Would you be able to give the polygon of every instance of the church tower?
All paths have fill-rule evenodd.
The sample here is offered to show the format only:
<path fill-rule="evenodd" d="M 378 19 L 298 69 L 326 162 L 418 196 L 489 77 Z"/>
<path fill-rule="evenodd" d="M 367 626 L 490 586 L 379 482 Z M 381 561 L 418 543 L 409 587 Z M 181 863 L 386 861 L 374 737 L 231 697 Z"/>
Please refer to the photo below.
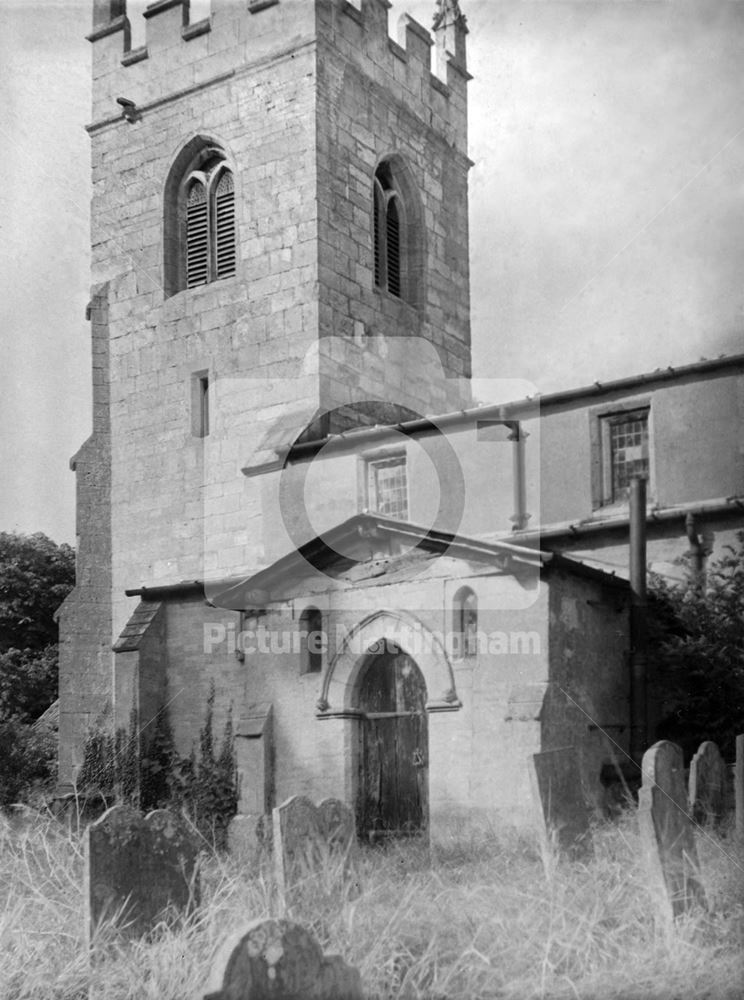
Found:
<path fill-rule="evenodd" d="M 92 121 L 92 332 L 94 397 L 94 432 L 73 461 L 78 481 L 78 583 L 61 614 L 60 783 L 72 783 L 86 728 L 107 717 L 114 699 L 112 647 L 137 605 L 125 591 L 252 571 L 262 561 L 261 504 L 239 473 L 245 440 L 259 438 L 286 413 L 310 413 L 316 435 L 341 430 L 360 421 L 386 421 L 399 413 L 432 414 L 466 406 L 470 373 L 466 23 L 455 0 L 437 0 L 433 35 L 405 16 L 398 41 L 389 38 L 387 0 L 212 0 L 211 16 L 192 24 L 187 0 L 157 0 L 146 8 L 146 45 L 132 50 L 125 0 L 94 0 Z"/>

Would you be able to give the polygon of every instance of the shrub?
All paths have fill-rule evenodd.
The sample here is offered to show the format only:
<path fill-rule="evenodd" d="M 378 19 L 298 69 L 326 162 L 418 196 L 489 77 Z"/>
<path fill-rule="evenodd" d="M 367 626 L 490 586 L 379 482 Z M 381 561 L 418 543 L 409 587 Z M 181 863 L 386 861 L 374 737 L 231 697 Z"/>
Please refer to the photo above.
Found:
<path fill-rule="evenodd" d="M 744 717 L 744 532 L 738 532 L 737 546 L 728 546 L 723 557 L 710 565 L 704 587 L 693 579 L 681 586 L 673 586 L 655 575 L 651 578 L 650 629 L 650 649 L 654 669 L 651 680 L 665 716 L 656 735 L 677 740 L 689 750 L 705 740 L 716 740 L 725 756 L 733 757 L 735 737 L 741 730 Z"/>
<path fill-rule="evenodd" d="M 0 808 L 5 808 L 17 802 L 28 799 L 34 789 L 42 790 L 48 787 L 54 778 L 56 761 L 56 736 L 47 730 L 36 730 L 31 726 L 15 720 L 0 721 Z"/>
<path fill-rule="evenodd" d="M 157 808 L 174 808 L 187 814 L 207 841 L 218 849 L 227 847 L 227 829 L 230 819 L 237 813 L 238 785 L 231 717 L 227 720 L 219 752 L 215 752 L 213 722 L 214 688 L 208 698 L 204 725 L 200 732 L 198 757 L 195 750 L 185 757 L 177 753 L 166 708 L 160 711 L 151 738 L 139 753 L 140 740 L 137 713 L 132 711 L 128 729 L 119 729 L 113 736 L 99 728 L 91 730 L 85 742 L 83 763 L 77 780 L 77 793 L 86 796 L 97 793 L 112 801 L 129 804 L 147 811 Z"/>

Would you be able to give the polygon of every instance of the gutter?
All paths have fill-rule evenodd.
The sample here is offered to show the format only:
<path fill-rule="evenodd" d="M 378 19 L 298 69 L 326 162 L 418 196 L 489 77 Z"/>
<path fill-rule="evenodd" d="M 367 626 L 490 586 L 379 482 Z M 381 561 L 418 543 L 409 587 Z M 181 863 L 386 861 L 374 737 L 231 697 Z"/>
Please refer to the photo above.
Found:
<path fill-rule="evenodd" d="M 160 586 L 138 588 L 125 590 L 125 596 L 130 597 L 139 597 L 144 601 L 156 601 L 183 596 L 204 596 L 204 581 L 193 580 L 195 581 L 184 581 L 179 583 Z"/>
<path fill-rule="evenodd" d="M 628 530 L 630 523 L 629 513 L 612 517 L 601 517 L 572 522 L 568 521 L 546 526 L 541 529 L 511 533 L 507 537 L 517 544 L 528 544 L 556 538 L 575 537 L 590 535 L 609 530 Z M 680 519 L 685 520 L 689 514 L 698 515 L 727 514 L 744 513 L 744 495 L 702 501 L 694 501 L 672 507 L 647 509 L 646 516 L 647 523 L 662 523 Z"/>
<path fill-rule="evenodd" d="M 422 417 L 394 424 L 360 428 L 334 435 L 329 435 L 289 447 L 277 460 L 243 468 L 243 474 L 250 477 L 282 467 L 286 464 L 314 456 L 322 449 L 329 451 L 352 449 L 360 442 L 366 443 L 387 437 L 392 433 L 414 436 L 425 433 L 436 433 L 442 429 L 491 419 L 502 422 L 536 418 L 547 410 L 589 399 L 646 388 L 652 385 L 739 368 L 744 374 L 744 353 L 677 367 L 673 367 L 602 383 L 598 382 L 574 389 L 533 396 L 500 404 L 487 404 L 427 417 Z"/>

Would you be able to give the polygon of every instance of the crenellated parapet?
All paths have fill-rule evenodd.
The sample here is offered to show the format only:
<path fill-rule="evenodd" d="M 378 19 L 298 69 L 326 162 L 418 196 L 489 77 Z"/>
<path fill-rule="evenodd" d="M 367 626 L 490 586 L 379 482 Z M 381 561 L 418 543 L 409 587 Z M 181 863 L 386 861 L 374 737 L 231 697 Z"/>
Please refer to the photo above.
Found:
<path fill-rule="evenodd" d="M 345 0 L 212 0 L 210 17 L 191 22 L 189 0 L 156 0 L 143 11 L 146 24 L 145 44 L 133 49 L 126 0 L 93 0 L 93 28 L 87 39 L 93 44 L 93 102 L 92 117 L 94 126 L 123 117 L 120 96 L 140 110 L 213 81 L 226 73 L 237 74 L 241 69 L 270 59 L 286 57 L 299 46 L 316 44 L 323 36 L 366 72 L 376 74 L 386 85 L 395 80 L 405 100 L 421 105 L 421 113 L 432 109 L 447 118 L 464 119 L 467 81 L 465 42 L 467 27 L 456 3 L 437 7 L 433 34 L 405 14 L 399 21 L 397 41 L 389 35 L 388 15 L 391 4 L 386 0 L 361 0 L 360 6 Z M 434 48 L 436 72 L 431 71 Z"/>
<path fill-rule="evenodd" d="M 463 152 L 467 149 L 467 84 L 471 77 L 467 70 L 465 19 L 457 7 L 457 16 L 439 21 L 436 16 L 433 34 L 406 13 L 398 21 L 396 38 L 391 37 L 389 31 L 390 0 L 364 0 L 357 6 L 345 0 L 318 0 L 319 24 L 318 35 L 340 51 L 366 75 L 384 87 L 391 89 L 406 106 Z"/>

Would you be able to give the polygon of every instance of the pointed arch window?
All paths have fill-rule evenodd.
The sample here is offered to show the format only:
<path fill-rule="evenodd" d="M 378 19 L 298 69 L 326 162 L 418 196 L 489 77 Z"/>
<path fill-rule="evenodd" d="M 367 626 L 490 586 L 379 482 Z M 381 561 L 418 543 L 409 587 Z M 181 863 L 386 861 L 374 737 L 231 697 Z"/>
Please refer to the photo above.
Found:
<path fill-rule="evenodd" d="M 406 225 L 405 210 L 401 193 L 396 184 L 392 167 L 388 161 L 383 161 L 376 170 L 374 180 L 374 252 L 375 284 L 397 298 L 403 298 L 406 281 L 406 270 L 408 262 L 406 258 Z"/>
<path fill-rule="evenodd" d="M 184 289 L 204 285 L 236 274 L 238 260 L 235 179 L 226 154 L 222 148 L 207 136 L 196 136 L 186 144 L 174 160 L 166 180 L 164 202 L 164 290 L 166 298 Z"/>
<path fill-rule="evenodd" d="M 459 659 L 476 655 L 478 650 L 478 606 L 476 594 L 470 587 L 461 587 L 455 595 L 453 609 L 454 613 L 455 651 Z"/>

